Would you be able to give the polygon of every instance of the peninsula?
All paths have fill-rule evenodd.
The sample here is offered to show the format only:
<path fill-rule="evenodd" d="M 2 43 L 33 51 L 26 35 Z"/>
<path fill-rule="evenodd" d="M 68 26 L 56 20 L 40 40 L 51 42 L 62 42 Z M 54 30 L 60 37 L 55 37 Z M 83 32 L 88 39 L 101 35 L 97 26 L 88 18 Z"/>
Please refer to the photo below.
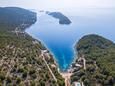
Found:
<path fill-rule="evenodd" d="M 25 9 L 14 7 L 6 7 L 4 8 L 0 8 L 0 86 L 64 86 L 64 80 L 58 71 L 58 67 L 54 60 L 53 56 L 50 53 L 44 46 L 40 41 L 33 38 L 26 33 L 25 30 L 26 29 L 36 22 L 37 16 L 36 18 L 36 13 L 30 11 Z"/>
<path fill-rule="evenodd" d="M 93 34 L 89 35 L 87 35 L 81 38 L 77 44 L 76 44 L 75 48 L 78 54 L 77 59 L 72 65 L 73 69 L 72 71 L 73 75 L 71 77 L 71 82 L 77 82 L 84 83 L 85 86 L 114 86 L 115 84 L 115 43 L 114 43 L 111 41 L 101 36 Z"/>

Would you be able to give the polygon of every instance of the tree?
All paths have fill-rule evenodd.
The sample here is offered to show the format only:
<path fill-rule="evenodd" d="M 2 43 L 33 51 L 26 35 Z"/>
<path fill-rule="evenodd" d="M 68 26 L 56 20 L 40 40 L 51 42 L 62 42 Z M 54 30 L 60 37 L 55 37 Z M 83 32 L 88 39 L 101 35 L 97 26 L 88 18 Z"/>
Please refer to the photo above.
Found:
<path fill-rule="evenodd" d="M 1 73 L 0 75 L 0 79 L 2 82 L 5 78 L 5 75 Z"/>
<path fill-rule="evenodd" d="M 16 83 L 19 84 L 20 84 L 21 80 L 21 78 L 17 77 L 16 79 Z"/>
<path fill-rule="evenodd" d="M 22 75 L 22 78 L 26 78 L 27 76 L 27 71 L 24 71 Z"/>
<path fill-rule="evenodd" d="M 41 80 L 40 82 L 40 86 L 45 86 L 45 82 Z"/>
<path fill-rule="evenodd" d="M 90 83 L 89 85 L 90 81 L 87 79 L 85 79 L 84 82 L 85 86 L 90 86 Z"/>

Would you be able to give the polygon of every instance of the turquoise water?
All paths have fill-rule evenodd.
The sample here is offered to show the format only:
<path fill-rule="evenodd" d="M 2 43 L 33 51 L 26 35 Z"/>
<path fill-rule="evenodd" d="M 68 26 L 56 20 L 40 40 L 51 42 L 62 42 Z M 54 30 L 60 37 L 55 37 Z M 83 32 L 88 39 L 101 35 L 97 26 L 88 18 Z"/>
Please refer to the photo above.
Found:
<path fill-rule="evenodd" d="M 66 15 L 72 22 L 72 24 L 68 25 L 60 25 L 58 20 L 44 13 L 39 13 L 38 11 L 38 18 L 36 23 L 25 31 L 35 38 L 42 41 L 42 42 L 50 51 L 54 56 L 54 57 L 58 64 L 61 70 L 65 70 L 69 67 L 73 60 L 77 55 L 75 53 L 74 47 L 78 40 L 83 36 L 89 34 L 98 34 L 107 38 L 115 42 L 115 9 L 75 9 L 77 10 L 62 11 L 62 13 Z"/>

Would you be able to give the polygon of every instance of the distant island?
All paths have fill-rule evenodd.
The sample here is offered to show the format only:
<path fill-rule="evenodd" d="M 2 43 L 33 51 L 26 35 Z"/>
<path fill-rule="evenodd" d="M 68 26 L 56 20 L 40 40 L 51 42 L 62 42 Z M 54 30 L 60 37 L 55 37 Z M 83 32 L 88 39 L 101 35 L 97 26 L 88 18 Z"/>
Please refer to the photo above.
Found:
<path fill-rule="evenodd" d="M 59 24 L 63 24 L 68 25 L 72 23 L 70 19 L 63 14 L 59 12 L 48 12 L 48 11 L 45 13 L 57 19 L 59 19 Z"/>
<path fill-rule="evenodd" d="M 75 47 L 77 54 L 78 52 L 78 57 L 72 65 L 73 69 L 73 75 L 71 77 L 71 82 L 76 82 L 76 81 L 81 83 L 83 82 L 85 86 L 114 86 L 115 84 L 115 43 L 114 43 L 111 41 L 101 36 L 93 34 L 89 35 L 87 35 L 82 37 L 78 42 Z"/>

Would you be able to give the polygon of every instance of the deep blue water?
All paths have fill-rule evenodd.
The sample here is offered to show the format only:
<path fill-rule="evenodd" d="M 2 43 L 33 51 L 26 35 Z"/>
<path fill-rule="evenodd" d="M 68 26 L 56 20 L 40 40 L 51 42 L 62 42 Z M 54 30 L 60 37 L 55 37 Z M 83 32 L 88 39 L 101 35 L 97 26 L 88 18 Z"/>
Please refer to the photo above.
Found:
<path fill-rule="evenodd" d="M 72 24 L 70 25 L 60 25 L 58 22 L 58 20 L 44 13 L 38 13 L 38 19 L 36 23 L 25 31 L 35 38 L 42 41 L 43 44 L 51 51 L 61 70 L 66 70 L 72 62 L 73 60 L 77 55 L 75 54 L 74 47 L 78 40 L 83 36 L 89 34 L 98 34 L 107 38 L 115 42 L 115 9 L 75 9 L 77 10 L 62 11 L 62 13 L 66 15 L 72 22 Z"/>

